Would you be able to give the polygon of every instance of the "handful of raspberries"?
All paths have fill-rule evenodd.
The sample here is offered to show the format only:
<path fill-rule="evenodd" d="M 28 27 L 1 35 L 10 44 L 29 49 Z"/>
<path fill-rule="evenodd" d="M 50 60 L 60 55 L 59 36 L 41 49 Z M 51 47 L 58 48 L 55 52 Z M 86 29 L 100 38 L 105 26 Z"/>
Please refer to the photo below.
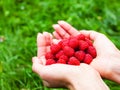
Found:
<path fill-rule="evenodd" d="M 80 65 L 80 63 L 83 63 L 90 64 L 94 57 L 95 59 L 96 55 L 96 50 L 93 46 L 93 44 L 91 40 L 86 37 L 82 34 L 80 34 L 74 37 L 70 37 L 67 39 L 63 39 L 57 44 L 51 44 L 50 48 L 50 52 L 47 52 L 45 55 L 46 61 L 46 65 L 49 65 L 57 63 L 65 64 L 74 65 Z"/>

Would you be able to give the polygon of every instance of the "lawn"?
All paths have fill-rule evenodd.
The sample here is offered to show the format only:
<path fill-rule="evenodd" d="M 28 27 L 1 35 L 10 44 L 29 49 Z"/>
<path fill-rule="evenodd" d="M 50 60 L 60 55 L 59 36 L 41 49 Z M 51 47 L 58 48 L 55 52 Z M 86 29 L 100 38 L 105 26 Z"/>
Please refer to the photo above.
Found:
<path fill-rule="evenodd" d="M 36 45 L 36 37 L 38 32 L 42 32 L 44 31 L 51 32 L 52 34 L 53 30 L 52 25 L 56 23 L 57 23 L 58 20 L 64 20 L 71 24 L 79 30 L 81 29 L 94 30 L 103 33 L 108 36 L 108 37 L 120 50 L 120 0 L 0 0 L 0 90 L 64 90 L 62 89 L 58 89 L 48 88 L 42 85 L 42 82 L 38 76 L 34 73 L 33 73 L 31 69 L 32 65 L 31 58 L 36 55 L 37 50 Z M 110 87 L 111 90 L 120 90 L 120 85 L 108 80 L 105 80 L 106 84 Z"/>

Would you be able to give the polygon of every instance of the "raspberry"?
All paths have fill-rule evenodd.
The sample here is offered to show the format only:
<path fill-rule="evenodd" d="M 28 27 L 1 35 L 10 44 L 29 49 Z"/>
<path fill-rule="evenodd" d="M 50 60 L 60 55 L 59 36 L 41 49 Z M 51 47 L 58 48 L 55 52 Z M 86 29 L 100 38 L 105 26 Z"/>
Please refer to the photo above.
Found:
<path fill-rule="evenodd" d="M 46 61 L 46 65 L 56 64 L 54 63 L 56 63 L 54 59 L 47 59 Z"/>
<path fill-rule="evenodd" d="M 70 58 L 68 62 L 69 65 L 80 65 L 80 64 L 79 60 L 75 57 L 70 57 Z"/>
<path fill-rule="evenodd" d="M 87 38 L 85 38 L 85 41 L 91 46 L 93 46 L 93 44 L 91 40 Z"/>
<path fill-rule="evenodd" d="M 84 61 L 83 62 L 87 64 L 90 64 L 93 58 L 90 54 L 86 54 L 85 57 Z"/>
<path fill-rule="evenodd" d="M 54 59 L 54 55 L 50 52 L 48 52 L 45 54 L 45 58 L 48 59 Z"/>
<path fill-rule="evenodd" d="M 79 40 L 84 40 L 85 38 L 86 37 L 82 34 L 80 34 L 75 37 L 75 38 Z"/>
<path fill-rule="evenodd" d="M 61 50 L 55 55 L 57 59 L 61 56 L 65 54 L 64 53 L 63 50 Z"/>
<path fill-rule="evenodd" d="M 77 39 L 76 38 L 72 38 L 71 40 L 70 38 L 68 45 L 69 43 L 69 46 L 73 48 L 77 48 L 79 43 Z"/>
<path fill-rule="evenodd" d="M 59 59 L 57 62 L 57 63 L 66 64 L 66 61 L 63 59 Z"/>
<path fill-rule="evenodd" d="M 66 55 L 62 55 L 62 57 L 61 55 L 59 59 L 64 59 L 62 60 L 68 61 L 68 57 Z"/>
<path fill-rule="evenodd" d="M 96 50 L 93 46 L 92 40 L 91 40 L 83 35 L 84 34 L 80 34 L 76 36 L 74 36 L 76 37 L 72 36 L 67 39 L 63 39 L 57 44 L 51 44 L 50 49 L 51 51 L 46 53 L 45 55 L 46 61 L 46 65 L 50 65 L 52 64 L 59 63 L 73 65 L 80 65 L 80 62 L 87 63 L 85 64 L 90 64 L 93 59 L 94 57 L 95 59 L 97 52 L 96 54 Z"/>
<path fill-rule="evenodd" d="M 96 56 L 96 50 L 93 46 L 89 46 L 87 50 L 87 51 L 94 59 Z"/>
<path fill-rule="evenodd" d="M 80 40 L 79 43 L 79 48 L 80 50 L 84 50 L 88 48 L 89 44 L 88 46 L 88 43 L 82 40 Z"/>
<path fill-rule="evenodd" d="M 69 40 L 70 39 L 63 39 L 63 41 L 61 41 L 62 45 L 60 46 L 63 48 L 66 46 L 68 46 Z"/>
<path fill-rule="evenodd" d="M 63 49 L 64 54 L 68 56 L 69 57 L 74 55 L 74 49 L 68 46 L 65 46 Z"/>
<path fill-rule="evenodd" d="M 62 48 L 62 44 L 64 39 L 60 41 L 59 40 L 58 45 L 60 45 Z"/>
<path fill-rule="evenodd" d="M 80 61 L 82 61 L 83 60 L 85 56 L 85 52 L 83 51 L 78 51 L 76 52 L 75 53 L 75 57 Z"/>
<path fill-rule="evenodd" d="M 57 44 L 52 44 L 50 47 L 51 52 L 54 54 L 58 52 L 61 48 L 61 46 Z"/>

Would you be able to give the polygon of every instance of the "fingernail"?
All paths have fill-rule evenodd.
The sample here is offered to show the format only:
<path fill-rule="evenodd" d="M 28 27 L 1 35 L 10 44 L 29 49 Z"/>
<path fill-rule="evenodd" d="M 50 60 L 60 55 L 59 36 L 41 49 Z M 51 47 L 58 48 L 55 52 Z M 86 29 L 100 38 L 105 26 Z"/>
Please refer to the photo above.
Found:
<path fill-rule="evenodd" d="M 45 36 L 49 34 L 48 32 L 43 32 L 43 36 L 44 34 Z"/>
<path fill-rule="evenodd" d="M 42 34 L 40 33 L 38 33 L 37 36 L 38 37 L 42 36 Z"/>
<path fill-rule="evenodd" d="M 56 29 L 57 28 L 60 26 L 57 24 L 53 24 L 52 27 Z"/>
<path fill-rule="evenodd" d="M 53 39 L 53 44 L 56 44 L 61 41 L 59 40 Z"/>
<path fill-rule="evenodd" d="M 59 24 L 61 24 L 65 22 L 63 20 L 59 20 L 58 23 Z"/>
<path fill-rule="evenodd" d="M 35 60 L 39 59 L 35 56 L 36 57 L 32 57 L 32 61 L 33 63 L 37 61 Z"/>

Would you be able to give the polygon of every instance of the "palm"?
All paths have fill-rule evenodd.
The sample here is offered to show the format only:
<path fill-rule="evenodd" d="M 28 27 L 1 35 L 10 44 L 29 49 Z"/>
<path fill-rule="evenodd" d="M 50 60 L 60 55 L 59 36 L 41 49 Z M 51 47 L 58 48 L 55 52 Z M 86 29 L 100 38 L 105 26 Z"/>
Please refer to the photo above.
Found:
<path fill-rule="evenodd" d="M 65 85 L 69 82 L 65 79 L 67 78 L 69 77 L 67 77 L 71 71 L 76 71 L 71 69 L 76 69 L 76 67 L 71 67 L 70 65 L 60 64 L 54 64 L 52 65 L 44 66 L 40 71 L 40 73 L 39 73 L 41 77 L 43 80 L 45 86 L 50 87 L 65 87 Z"/>
<path fill-rule="evenodd" d="M 67 23 L 63 21 L 59 21 L 61 22 L 58 22 L 58 24 L 52 27 L 55 29 L 55 32 L 53 33 L 54 35 L 57 39 L 61 39 L 66 38 L 65 35 L 67 35 L 67 37 L 72 36 L 74 36 L 80 33 L 81 33 L 93 40 L 94 40 L 94 43 L 93 44 L 97 51 L 97 56 L 92 62 L 90 65 L 96 69 L 98 71 L 99 71 L 102 76 L 105 77 L 105 75 L 108 71 L 109 73 L 109 68 L 108 70 L 109 67 L 112 63 L 112 58 L 110 58 L 111 54 L 113 58 L 113 55 L 116 55 L 116 53 L 112 53 L 117 51 L 117 49 L 116 48 L 111 41 L 107 40 L 109 39 L 107 38 L 102 34 L 92 31 L 80 31 L 80 32 Z M 65 33 L 62 33 L 63 32 Z"/>
<path fill-rule="evenodd" d="M 116 52 L 117 49 L 116 48 L 113 44 L 114 43 L 110 43 L 112 42 L 108 40 L 104 35 L 100 34 L 98 35 L 94 38 L 93 37 L 94 41 L 94 44 L 93 42 L 95 49 L 96 47 L 97 55 L 97 56 L 90 65 L 94 67 L 97 71 L 99 71 L 102 76 L 106 77 L 106 73 L 109 73 L 109 66 L 111 66 L 112 62 L 113 55 L 115 55 L 117 54 L 113 52 Z M 92 36 L 91 37 L 92 39 Z"/>
<path fill-rule="evenodd" d="M 49 51 L 49 48 L 52 41 L 52 36 L 48 33 L 46 32 L 42 34 L 40 33 L 38 33 L 37 40 L 37 45 L 38 49 L 37 52 L 38 50 L 37 55 L 39 59 L 40 57 L 45 55 L 45 53 Z"/>

